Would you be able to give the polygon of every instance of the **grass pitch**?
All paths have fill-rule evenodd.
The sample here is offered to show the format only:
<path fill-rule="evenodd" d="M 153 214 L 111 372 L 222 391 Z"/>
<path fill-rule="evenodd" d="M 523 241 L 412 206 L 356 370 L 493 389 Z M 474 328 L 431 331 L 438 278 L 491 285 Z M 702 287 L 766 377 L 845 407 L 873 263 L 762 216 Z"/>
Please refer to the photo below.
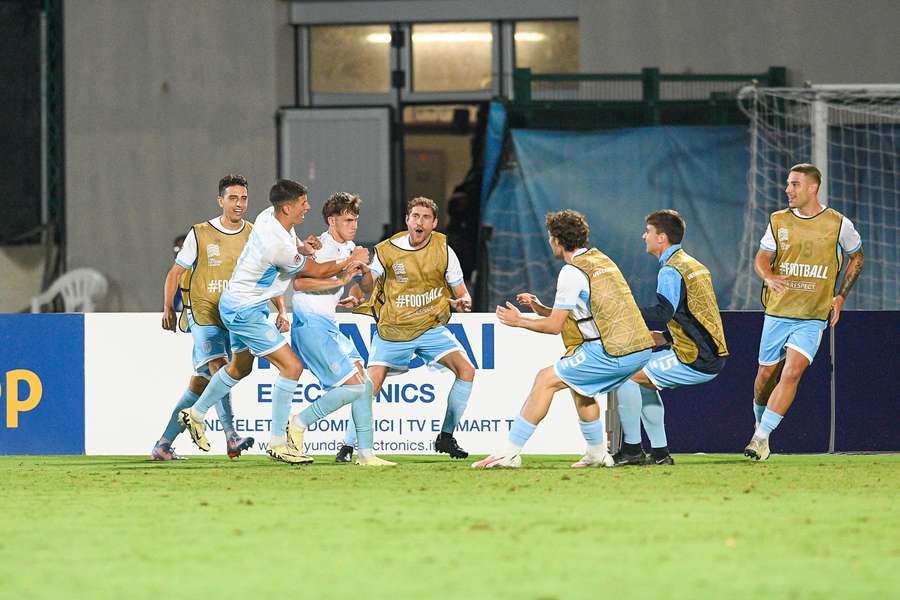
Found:
<path fill-rule="evenodd" d="M 177 463 L 153 463 L 138 457 L 0 457 L 0 598 L 347 598 L 498 598 L 507 599 L 630 598 L 883 598 L 900 596 L 900 456 L 777 456 L 757 465 L 735 455 L 677 456 L 675 467 L 574 470 L 567 468 L 576 457 L 527 457 L 522 470 L 478 472 L 444 457 L 400 457 L 398 468 L 375 470 L 334 463 L 324 456 L 313 467 L 293 468 L 256 456 L 229 463 L 224 457 L 197 458 Z"/>

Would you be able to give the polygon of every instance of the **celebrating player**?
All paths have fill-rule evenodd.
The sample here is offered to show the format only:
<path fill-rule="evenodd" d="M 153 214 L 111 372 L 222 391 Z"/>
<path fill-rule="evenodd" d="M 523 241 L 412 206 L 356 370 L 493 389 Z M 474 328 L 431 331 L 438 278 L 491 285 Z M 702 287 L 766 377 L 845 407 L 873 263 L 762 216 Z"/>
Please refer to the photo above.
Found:
<path fill-rule="evenodd" d="M 272 459 L 293 464 L 313 462 L 292 440 L 302 437 L 302 433 L 296 434 L 288 422 L 293 394 L 302 371 L 302 364 L 286 342 L 280 331 L 267 320 L 269 301 L 282 296 L 296 274 L 301 271 L 317 277 L 328 277 L 336 274 L 346 267 L 351 271 L 361 263 L 341 260 L 321 263 L 305 259 L 319 247 L 319 241 L 312 235 L 303 243 L 297 239 L 294 226 L 303 222 L 309 207 L 306 187 L 291 180 L 279 180 L 271 188 L 269 198 L 272 205 L 258 216 L 248 241 L 237 263 L 228 286 L 220 298 L 219 307 L 223 324 L 246 350 L 235 353 L 235 360 L 215 374 L 204 392 L 193 406 L 180 412 L 179 419 L 187 427 L 193 442 L 202 450 L 209 450 L 203 418 L 210 407 L 227 394 L 238 381 L 249 373 L 253 355 L 266 357 L 280 371 L 273 387 L 271 435 L 267 452 Z M 354 261 L 368 262 L 368 251 L 359 247 L 352 256 Z"/>
<path fill-rule="evenodd" d="M 302 270 L 294 282 L 292 340 L 292 347 L 328 392 L 311 406 L 292 418 L 293 431 L 304 432 L 310 425 L 346 404 L 351 403 L 352 419 L 360 449 L 358 464 L 369 466 L 392 466 L 396 464 L 374 456 L 373 449 L 372 396 L 373 384 L 364 372 L 362 360 L 351 340 L 341 333 L 334 315 L 345 285 L 353 282 L 353 274 L 347 270 L 341 277 L 316 278 L 304 277 Z M 356 234 L 360 210 L 360 197 L 344 192 L 339 192 L 332 195 L 324 205 L 322 213 L 328 229 L 318 237 L 321 246 L 313 257 L 319 262 L 350 258 L 355 248 L 353 240 Z M 357 301 L 353 295 L 343 299 L 344 305 L 352 306 Z M 293 444 L 302 446 L 302 439 L 294 439 Z"/>
<path fill-rule="evenodd" d="M 415 353 L 427 361 L 440 363 L 452 371 L 456 378 L 449 394 L 447 408 L 440 432 L 435 441 L 435 450 L 460 459 L 468 457 L 468 453 L 459 446 L 453 433 L 465 410 L 472 388 L 475 372 L 462 347 L 445 325 L 449 321 L 451 308 L 464 312 L 471 311 L 471 299 L 465 284 L 459 261 L 443 234 L 434 231 L 438 223 L 436 202 L 428 198 L 416 197 L 407 204 L 407 229 L 376 245 L 374 262 L 369 267 L 373 276 L 378 278 L 372 296 L 356 311 L 376 317 L 378 330 L 373 337 L 368 372 L 377 395 L 389 370 L 404 371 Z M 448 298 L 448 286 L 454 297 Z"/>
<path fill-rule="evenodd" d="M 647 464 L 647 458 L 641 446 L 641 425 L 642 421 L 651 443 L 650 464 L 669 465 L 675 464 L 668 451 L 664 420 L 664 409 L 658 390 L 698 384 L 712 380 L 723 368 L 728 354 L 723 327 L 710 272 L 704 265 L 684 251 L 681 244 L 685 230 L 685 223 L 681 215 L 673 210 L 659 210 L 646 217 L 643 237 L 647 253 L 657 257 L 660 268 L 657 279 L 657 305 L 639 308 L 645 321 L 667 322 L 668 332 L 651 332 L 657 345 L 671 344 L 671 348 L 654 354 L 646 365 L 618 389 L 618 412 L 623 430 L 624 442 L 622 450 L 614 457 L 617 465 Z"/>
<path fill-rule="evenodd" d="M 508 301 L 505 307 L 497 307 L 497 317 L 506 325 L 554 335 L 562 333 L 565 346 L 573 351 L 538 373 L 523 407 L 510 428 L 507 447 L 473 464 L 473 468 L 520 467 L 522 449 L 548 411 L 555 392 L 568 387 L 584 398 L 593 398 L 619 386 L 648 362 L 654 343 L 625 280 L 614 262 L 596 248 L 588 249 L 589 227 L 583 215 L 570 209 L 546 215 L 549 243 L 554 256 L 566 262 L 558 276 L 556 299 L 549 316 L 528 319 Z M 605 428 L 598 407 L 595 421 L 581 423 L 583 433 L 589 444 L 587 455 L 574 466 L 613 466 L 613 459 L 607 452 Z"/>
<path fill-rule="evenodd" d="M 178 412 L 193 405 L 206 388 L 211 376 L 224 366 L 228 355 L 242 349 L 240 343 L 230 338 L 219 317 L 218 301 L 253 227 L 243 219 L 248 205 L 248 182 L 242 175 L 227 175 L 219 181 L 217 201 L 223 212 L 216 218 L 194 225 L 188 233 L 165 280 L 162 329 L 176 331 L 175 295 L 180 286 L 183 309 L 180 326 L 183 331 L 190 331 L 193 338 L 193 365 L 195 373 L 191 378 L 188 386 L 173 411 L 164 432 L 151 451 L 152 458 L 159 461 L 179 459 L 171 445 L 175 437 L 185 429 L 178 419 Z M 227 440 L 227 453 L 230 458 L 236 458 L 254 443 L 253 437 L 242 438 L 234 431 L 231 395 L 225 395 L 215 405 Z M 280 317 L 284 317 L 283 301 L 279 308 Z"/>
<path fill-rule="evenodd" d="M 861 239 L 850 220 L 834 209 L 822 207 L 817 198 L 822 174 L 813 164 L 803 163 L 791 167 L 785 188 L 789 207 L 772 213 L 754 263 L 755 271 L 763 281 L 762 296 L 765 312 L 758 359 L 759 367 L 754 387 L 755 433 L 743 453 L 754 460 L 766 460 L 769 455 L 769 435 L 779 424 L 794 400 L 800 379 L 816 354 L 822 335 L 828 324 L 836 325 L 846 298 L 861 273 L 864 261 Z M 837 279 L 843 260 L 842 251 L 849 255 L 849 262 L 839 292 L 834 296 Z"/>

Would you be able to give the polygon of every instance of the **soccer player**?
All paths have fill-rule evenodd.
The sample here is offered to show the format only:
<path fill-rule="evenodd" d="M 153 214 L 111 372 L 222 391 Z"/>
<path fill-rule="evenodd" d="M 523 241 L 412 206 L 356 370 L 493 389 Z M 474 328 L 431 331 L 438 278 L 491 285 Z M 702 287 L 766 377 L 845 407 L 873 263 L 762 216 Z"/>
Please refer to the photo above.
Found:
<path fill-rule="evenodd" d="M 549 317 L 527 318 L 510 302 L 496 311 L 499 320 L 506 325 L 554 335 L 562 333 L 565 346 L 572 351 L 554 364 L 539 371 L 523 407 L 511 426 L 507 447 L 473 464 L 473 468 L 520 467 L 522 449 L 548 412 L 554 393 L 568 387 L 583 398 L 593 398 L 619 386 L 648 362 L 654 344 L 627 283 L 615 263 L 595 247 L 588 250 L 589 226 L 583 215 L 570 209 L 546 215 L 549 244 L 554 255 L 565 262 L 558 276 L 556 297 Z M 585 413 L 579 410 L 582 432 L 589 445 L 586 456 L 574 466 L 614 466 L 607 449 L 605 427 L 598 407 L 593 421 L 584 421 Z"/>
<path fill-rule="evenodd" d="M 351 340 L 341 333 L 334 315 L 345 286 L 353 281 L 353 272 L 346 272 L 339 277 L 318 278 L 304 277 L 302 270 L 294 281 L 292 340 L 292 348 L 318 379 L 327 393 L 302 412 L 292 417 L 292 422 L 297 431 L 304 432 L 311 424 L 351 402 L 352 421 L 350 426 L 355 428 L 360 450 L 357 463 L 366 466 L 393 466 L 397 464 L 377 457 L 373 454 L 372 403 L 373 384 L 364 372 L 362 360 Z M 360 197 L 344 192 L 337 192 L 324 203 L 322 213 L 328 229 L 318 237 L 321 245 L 313 257 L 319 262 L 349 258 L 353 251 L 360 210 Z M 351 295 L 342 302 L 352 304 Z"/>
<path fill-rule="evenodd" d="M 319 264 L 305 259 L 319 247 L 318 240 L 312 235 L 304 242 L 299 241 L 293 227 L 301 223 L 309 209 L 307 190 L 302 184 L 288 180 L 279 180 L 271 188 L 269 198 L 272 205 L 258 216 L 251 234 L 218 305 L 222 321 L 244 350 L 235 353 L 235 360 L 215 374 L 204 392 L 193 406 L 180 412 L 179 419 L 187 428 L 194 443 L 202 450 L 208 451 L 209 445 L 205 435 L 204 417 L 209 408 L 226 395 L 235 384 L 249 373 L 254 356 L 265 356 L 280 371 L 272 390 L 271 436 L 267 452 L 274 460 L 295 464 L 312 463 L 312 458 L 304 454 L 302 444 L 293 443 L 299 437 L 302 443 L 302 433 L 295 435 L 288 422 L 293 394 L 302 371 L 302 364 L 278 329 L 267 321 L 269 301 L 282 296 L 296 274 L 302 270 L 312 276 L 327 277 L 336 274 L 345 268 L 351 270 L 368 261 L 368 252 L 363 248 L 357 248 L 351 257 L 353 261 L 334 261 Z"/>
<path fill-rule="evenodd" d="M 624 443 L 621 451 L 615 455 L 616 466 L 646 464 L 648 460 L 641 445 L 641 425 L 642 421 L 651 443 L 650 465 L 672 465 L 674 461 L 668 451 L 664 420 L 664 408 L 658 390 L 698 384 L 712 380 L 723 368 L 728 355 L 723 326 L 710 271 L 681 247 L 686 225 L 682 216 L 675 210 L 659 210 L 646 217 L 643 238 L 647 253 L 657 257 L 660 268 L 657 279 L 657 304 L 639 309 L 645 321 L 667 322 L 668 332 L 651 332 L 657 345 L 671 344 L 671 348 L 653 354 L 649 362 L 617 391 L 618 411 L 623 431 Z"/>
<path fill-rule="evenodd" d="M 743 453 L 754 460 L 766 460 L 769 455 L 769 436 L 779 424 L 794 400 L 800 379 L 813 360 L 829 320 L 832 327 L 837 324 L 846 298 L 862 271 L 864 260 L 861 239 L 852 222 L 834 209 L 822 207 L 817 198 L 822 174 L 813 164 L 801 163 L 790 168 L 785 189 L 789 207 L 772 213 L 754 263 L 755 271 L 763 281 L 762 296 L 765 312 L 758 359 L 759 367 L 754 387 L 755 433 Z M 849 262 L 839 290 L 835 296 L 837 278 L 843 262 L 842 251 L 849 256 Z"/>
<path fill-rule="evenodd" d="M 462 347 L 445 325 L 449 321 L 451 309 L 463 312 L 471 311 L 471 299 L 465 284 L 459 261 L 443 234 L 434 231 L 438 223 L 438 209 L 434 200 L 418 196 L 408 202 L 406 221 L 407 229 L 376 245 L 374 259 L 369 269 L 377 281 L 370 297 L 356 311 L 376 317 L 377 331 L 373 337 L 368 370 L 376 397 L 389 370 L 402 372 L 406 370 L 414 353 L 429 362 L 437 362 L 451 370 L 455 375 L 441 429 L 435 441 L 435 451 L 461 459 L 468 457 L 468 453 L 460 447 L 453 433 L 466 408 L 473 384 L 475 370 Z M 454 297 L 448 298 L 448 286 Z"/>
<path fill-rule="evenodd" d="M 248 203 L 248 182 L 242 175 L 227 175 L 219 181 L 217 201 L 223 213 L 219 216 L 193 226 L 181 243 L 174 262 L 166 277 L 164 288 L 164 312 L 161 325 L 165 330 L 176 331 L 175 300 L 176 292 L 180 289 L 183 309 L 180 326 L 183 331 L 190 331 L 193 338 L 193 364 L 195 372 L 181 398 L 173 410 L 165 430 L 153 448 L 151 456 L 154 460 L 163 461 L 181 458 L 174 452 L 171 443 L 184 429 L 178 419 L 179 412 L 195 403 L 206 387 L 212 375 L 225 365 L 230 353 L 242 350 L 240 344 L 230 338 L 219 317 L 218 301 L 253 227 L 243 219 Z M 254 443 L 253 437 L 242 438 L 234 430 L 231 398 L 227 394 L 215 405 L 226 437 L 228 458 L 236 458 Z M 283 302 L 280 308 L 280 316 L 285 317 Z"/>

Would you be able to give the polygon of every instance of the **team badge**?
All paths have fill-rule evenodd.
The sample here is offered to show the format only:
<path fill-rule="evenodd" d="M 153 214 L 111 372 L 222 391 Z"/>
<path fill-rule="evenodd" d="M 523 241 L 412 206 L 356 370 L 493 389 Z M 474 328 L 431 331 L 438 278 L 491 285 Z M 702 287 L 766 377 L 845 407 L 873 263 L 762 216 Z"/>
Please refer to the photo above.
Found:
<path fill-rule="evenodd" d="M 393 268 L 397 282 L 404 283 L 408 282 L 408 278 L 406 276 L 406 272 L 404 264 L 399 262 L 393 264 Z"/>
<path fill-rule="evenodd" d="M 216 267 L 221 266 L 222 261 L 215 257 L 219 257 L 221 253 L 219 245 L 214 243 L 206 245 L 206 252 L 208 260 L 208 267 Z"/>

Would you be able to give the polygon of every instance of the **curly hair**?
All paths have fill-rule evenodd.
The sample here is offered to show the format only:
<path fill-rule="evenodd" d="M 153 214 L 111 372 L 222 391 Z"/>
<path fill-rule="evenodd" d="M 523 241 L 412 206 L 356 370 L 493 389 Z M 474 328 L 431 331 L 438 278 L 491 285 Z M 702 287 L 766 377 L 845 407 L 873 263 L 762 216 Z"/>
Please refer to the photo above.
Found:
<path fill-rule="evenodd" d="M 358 216 L 360 213 L 360 208 L 361 200 L 359 196 L 348 192 L 336 192 L 330 196 L 323 206 L 322 211 L 323 218 L 327 225 L 329 216 L 339 216 L 346 212 Z"/>
<path fill-rule="evenodd" d="M 571 251 L 587 246 L 590 234 L 590 228 L 583 214 L 569 209 L 556 212 L 546 213 L 546 224 L 549 234 L 567 251 Z"/>
<path fill-rule="evenodd" d="M 228 187 L 237 185 L 238 186 L 242 186 L 248 189 L 248 181 L 243 175 L 235 174 L 228 174 L 221 178 L 218 185 L 218 194 L 220 197 L 224 196 L 225 191 Z"/>
<path fill-rule="evenodd" d="M 438 218 L 438 204 L 433 200 L 422 196 L 413 198 L 408 202 L 407 209 L 407 215 L 411 212 L 414 207 L 419 206 L 425 207 L 431 209 L 434 217 Z"/>

